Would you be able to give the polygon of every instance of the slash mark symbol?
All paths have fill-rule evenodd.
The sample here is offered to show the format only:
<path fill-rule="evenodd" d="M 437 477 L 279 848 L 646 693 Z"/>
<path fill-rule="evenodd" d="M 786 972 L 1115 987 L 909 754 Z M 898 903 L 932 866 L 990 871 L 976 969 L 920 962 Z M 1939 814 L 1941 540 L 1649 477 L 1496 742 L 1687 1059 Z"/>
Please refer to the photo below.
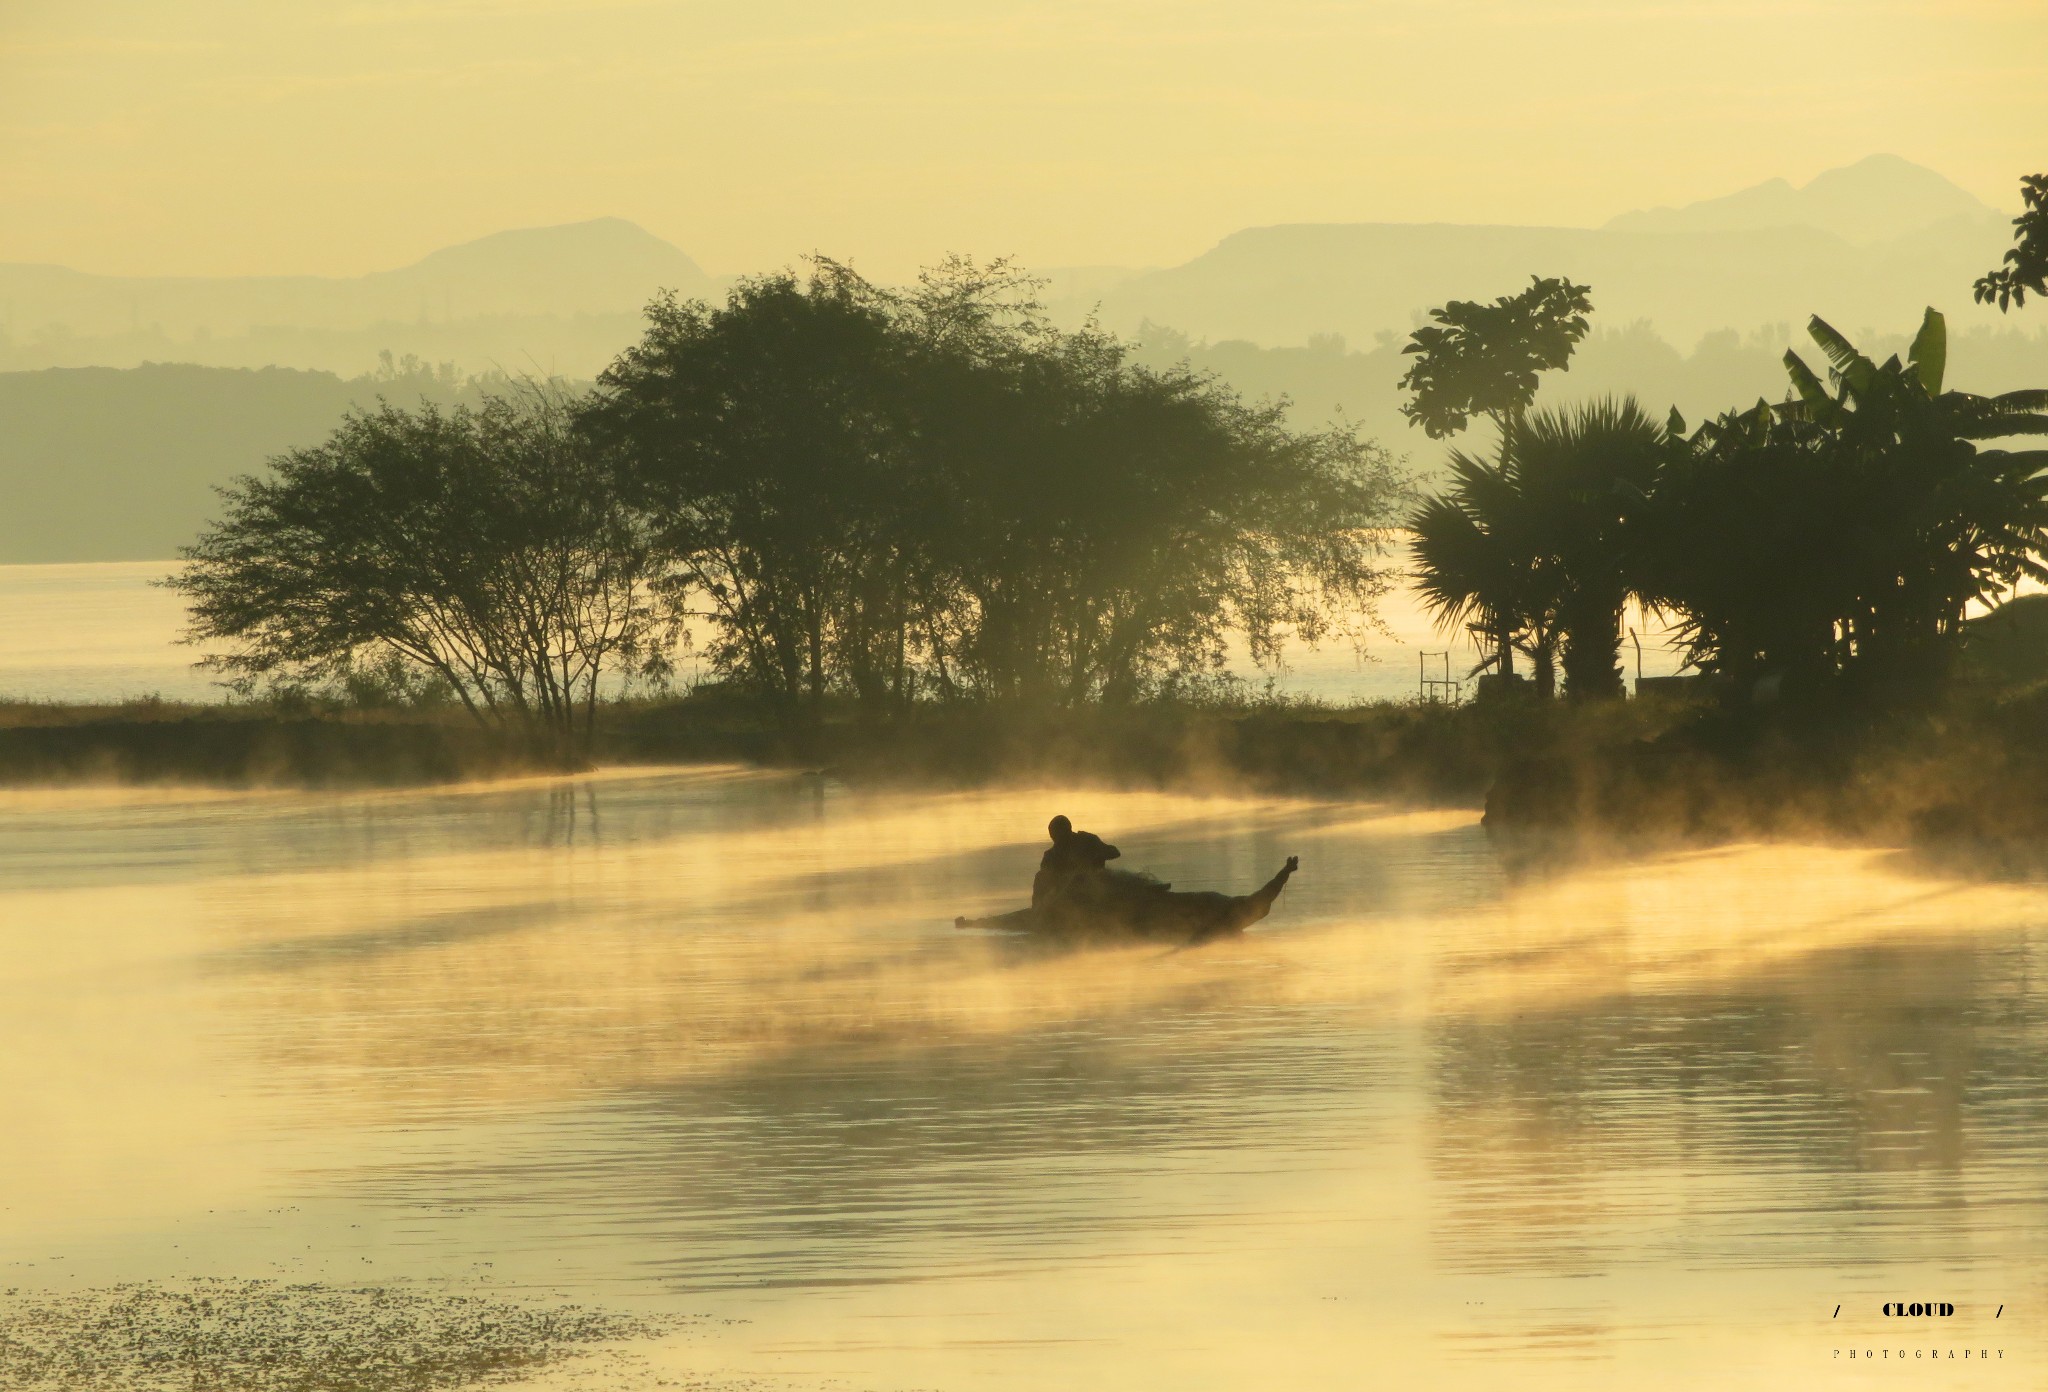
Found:
<path fill-rule="evenodd" d="M 1838 1318 L 1841 1306 L 1838 1304 L 1835 1308 L 1834 1314 L 1830 1318 Z"/>

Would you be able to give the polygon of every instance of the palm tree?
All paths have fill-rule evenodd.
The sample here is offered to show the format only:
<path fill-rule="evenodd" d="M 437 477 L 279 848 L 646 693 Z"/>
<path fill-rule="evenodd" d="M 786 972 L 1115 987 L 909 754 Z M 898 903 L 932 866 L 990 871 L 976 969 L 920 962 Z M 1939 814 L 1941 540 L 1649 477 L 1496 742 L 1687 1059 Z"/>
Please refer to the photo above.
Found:
<path fill-rule="evenodd" d="M 1451 457 L 1452 487 L 1424 504 L 1412 520 L 1418 583 L 1439 624 L 1466 623 L 1494 648 L 1489 663 L 1510 674 L 1517 647 L 1536 658 L 1538 691 L 1549 696 L 1554 683 L 1551 655 L 1561 646 L 1568 695 L 1577 700 L 1621 695 L 1619 660 L 1622 605 L 1636 589 L 1632 519 L 1655 486 L 1665 447 L 1665 432 L 1630 398 L 1526 415 L 1506 421 L 1498 457 L 1490 462 L 1455 451 Z"/>
<path fill-rule="evenodd" d="M 1636 520 L 1657 482 L 1667 448 L 1666 431 L 1631 398 L 1598 400 L 1562 410 L 1533 412 L 1512 424 L 1503 452 L 1512 459 L 1548 605 L 1560 641 L 1567 696 L 1576 700 L 1613 698 L 1624 694 L 1619 660 L 1622 608 L 1640 588 Z"/>
<path fill-rule="evenodd" d="M 1494 463 L 1455 451 L 1450 456 L 1451 490 L 1425 501 L 1411 520 L 1418 586 L 1426 604 L 1442 628 L 1463 625 L 1490 649 L 1477 671 L 1492 667 L 1505 677 L 1514 677 L 1514 655 L 1519 647 L 1535 659 L 1538 694 L 1548 697 L 1554 685 L 1548 611 L 1540 596 L 1535 556 L 1526 540 L 1526 514 L 1512 460 L 1504 455 Z"/>

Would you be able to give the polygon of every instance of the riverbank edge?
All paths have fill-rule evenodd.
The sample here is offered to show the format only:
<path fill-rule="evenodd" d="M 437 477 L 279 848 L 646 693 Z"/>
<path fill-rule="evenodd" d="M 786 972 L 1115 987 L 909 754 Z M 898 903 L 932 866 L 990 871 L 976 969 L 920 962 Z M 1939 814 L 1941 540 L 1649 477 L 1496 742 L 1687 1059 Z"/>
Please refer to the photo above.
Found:
<path fill-rule="evenodd" d="M 1162 705 L 1060 712 L 973 710 L 921 711 L 884 723 L 833 719 L 811 729 L 787 729 L 741 708 L 686 700 L 618 704 L 601 710 L 590 765 L 730 764 L 823 771 L 854 783 L 960 786 L 1029 782 L 1093 783 L 1329 795 L 1374 795 L 1478 807 L 1498 759 L 1473 722 L 1448 708 L 1387 704 L 1351 709 L 1222 710 Z M 570 771 L 477 727 L 458 710 L 274 710 L 255 704 L 182 704 L 147 701 L 108 706 L 20 703 L 0 706 L 0 787 L 106 784 L 319 788 L 420 785 Z"/>
<path fill-rule="evenodd" d="M 858 786 L 1092 785 L 1226 795 L 1364 798 L 1415 806 L 1483 808 L 1488 829 L 1509 843 L 1559 853 L 1595 842 L 1636 849 L 1790 838 L 1936 848 L 2005 870 L 2048 865 L 2048 685 L 2020 688 L 1966 688 L 1910 710 L 1720 707 L 1656 698 L 1589 705 L 1532 701 L 1453 706 L 1387 702 L 1356 707 L 1151 705 L 1036 712 L 983 707 L 922 711 L 885 722 L 830 721 L 804 732 L 780 728 L 739 707 L 691 699 L 621 703 L 602 711 L 592 762 L 599 765 L 734 764 L 817 771 Z M 477 728 L 458 711 L 276 711 L 257 706 L 144 702 L 115 707 L 0 705 L 0 786 L 126 785 L 322 789 L 429 785 L 564 772 Z"/>

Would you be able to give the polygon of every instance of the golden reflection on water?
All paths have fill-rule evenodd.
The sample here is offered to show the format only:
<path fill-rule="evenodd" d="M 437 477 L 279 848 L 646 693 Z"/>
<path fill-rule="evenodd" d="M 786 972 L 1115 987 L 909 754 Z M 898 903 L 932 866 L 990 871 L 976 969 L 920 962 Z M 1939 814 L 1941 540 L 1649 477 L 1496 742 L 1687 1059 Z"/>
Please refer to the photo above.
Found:
<path fill-rule="evenodd" d="M 1509 878 L 1469 813 L 1099 791 L 857 794 L 813 779 L 713 768 L 355 796 L 44 793 L 1 796 L 0 1106 L 20 1121 L 0 1155 L 9 1281 L 199 1272 L 430 1279 L 473 1274 L 733 1312 L 751 1322 L 721 1345 L 667 1350 L 677 1368 L 883 1386 L 1351 1386 L 1370 1368 L 1432 1386 L 1495 1382 L 1510 1364 L 1560 1386 L 1831 1383 L 1844 1303 L 1860 1338 L 1892 1334 L 1871 1312 L 1893 1294 L 2035 1311 L 1993 1330 L 2012 1360 L 1953 1385 L 2036 1386 L 2048 1216 L 2044 889 L 1938 878 L 1868 850 L 1757 845 Z M 1189 888 L 1249 889 L 1294 853 L 1304 869 L 1260 930 L 1195 952 L 1148 946 L 1070 953 L 950 927 L 952 917 L 1022 902 L 1045 819 L 1056 810 L 1122 844 L 1127 860 Z"/>

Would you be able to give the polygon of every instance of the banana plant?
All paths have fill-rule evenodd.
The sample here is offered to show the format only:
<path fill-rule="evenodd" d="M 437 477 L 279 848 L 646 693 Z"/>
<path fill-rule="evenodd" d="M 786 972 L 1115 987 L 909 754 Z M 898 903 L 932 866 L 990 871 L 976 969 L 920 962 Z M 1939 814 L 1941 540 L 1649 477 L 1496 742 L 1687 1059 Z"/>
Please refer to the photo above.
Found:
<path fill-rule="evenodd" d="M 2024 577 L 2048 581 L 2048 449 L 1980 448 L 1980 443 L 2048 434 L 2048 390 L 1982 396 L 1946 388 L 1947 339 L 1944 319 L 1930 307 L 1904 357 L 1876 362 L 1821 318 L 1811 319 L 1808 330 L 1826 360 L 1825 380 L 1794 351 L 1784 357 L 1792 391 L 1784 403 L 1727 415 L 1702 427 L 1686 442 L 1689 461 L 1667 475 L 1668 515 L 1687 521 L 1671 533 L 1674 552 L 1702 551 L 1665 586 L 1675 608 L 1686 614 L 1702 657 L 1726 639 L 1761 663 L 1781 661 L 1790 646 L 1806 652 L 1802 663 L 1912 673 L 1939 670 L 1971 604 L 1994 602 Z M 1697 542 L 1690 535 L 1704 531 L 1731 539 L 1735 528 L 1774 537 L 1760 552 L 1738 556 L 1736 540 Z M 1782 572 L 1775 587 L 1735 588 L 1720 571 Z M 1831 618 L 1817 627 L 1810 602 L 1821 602 Z M 1688 490 L 1715 503 L 1688 507 Z"/>

